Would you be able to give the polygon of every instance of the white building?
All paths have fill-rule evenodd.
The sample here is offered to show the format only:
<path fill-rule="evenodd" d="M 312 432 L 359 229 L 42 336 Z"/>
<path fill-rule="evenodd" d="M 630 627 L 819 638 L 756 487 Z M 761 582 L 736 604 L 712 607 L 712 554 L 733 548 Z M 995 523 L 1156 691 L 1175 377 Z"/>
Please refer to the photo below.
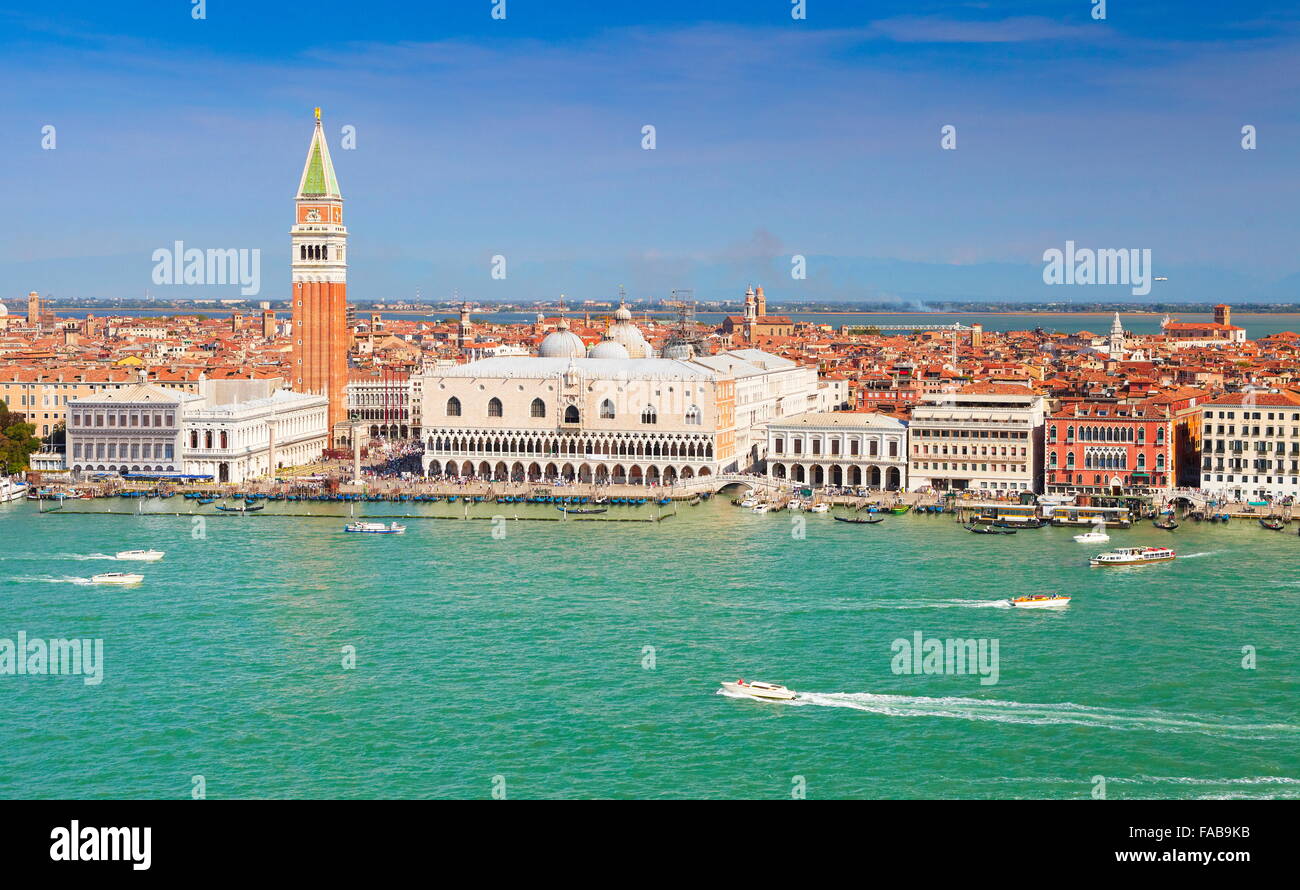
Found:
<path fill-rule="evenodd" d="M 72 400 L 67 405 L 66 464 L 76 473 L 102 472 L 131 473 L 178 473 L 182 471 L 181 446 L 184 408 L 189 404 L 202 400 L 202 396 L 166 389 L 142 382 L 135 385 Z"/>
<path fill-rule="evenodd" d="M 973 383 L 953 392 L 929 396 L 914 408 L 909 426 L 909 489 L 933 488 L 942 491 L 980 490 L 993 494 L 1041 490 L 1044 399 L 1023 385 L 1011 384 Z"/>
<path fill-rule="evenodd" d="M 1226 394 L 1201 405 L 1201 456 L 1200 487 L 1221 497 L 1236 500 L 1300 497 L 1300 398 L 1284 392 L 1246 392 Z"/>
<path fill-rule="evenodd" d="M 303 464 L 318 459 L 327 444 L 327 398 L 277 389 L 279 379 L 265 380 L 200 380 L 198 395 L 144 383 L 71 401 L 68 410 L 66 466 L 75 473 L 167 474 L 206 475 L 220 482 L 241 482 L 268 473 L 271 468 Z"/>
<path fill-rule="evenodd" d="M 766 442 L 765 425 L 770 418 L 819 406 L 816 371 L 754 349 L 693 359 L 625 357 L 626 345 L 611 338 L 592 348 L 590 359 L 582 342 L 563 325 L 542 341 L 540 357 L 488 359 L 457 366 L 427 368 L 421 384 L 425 473 L 500 479 L 574 479 L 582 481 L 663 482 L 748 469 L 761 457 L 753 442 Z"/>
<path fill-rule="evenodd" d="M 893 490 L 905 490 L 907 485 L 907 427 L 898 420 L 881 414 L 842 412 L 812 412 L 769 423 L 767 429 L 767 475 L 771 478 L 806 484 L 810 486 L 864 487 Z"/>

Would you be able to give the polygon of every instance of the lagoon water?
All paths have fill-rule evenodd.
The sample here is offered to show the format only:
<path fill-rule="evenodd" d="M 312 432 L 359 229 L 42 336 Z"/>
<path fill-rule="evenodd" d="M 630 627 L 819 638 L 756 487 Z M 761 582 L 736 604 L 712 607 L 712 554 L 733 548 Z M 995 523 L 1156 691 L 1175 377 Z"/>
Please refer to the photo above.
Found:
<path fill-rule="evenodd" d="M 39 514 L 29 503 L 0 507 L 0 638 L 103 638 L 105 665 L 101 685 L 70 677 L 0 675 L 0 798 L 189 797 L 194 776 L 203 776 L 208 797 L 488 797 L 503 784 L 508 797 L 787 797 L 801 780 L 809 798 L 1088 798 L 1102 775 L 1108 797 L 1300 797 L 1300 583 L 1294 571 L 1300 539 L 1248 523 L 1112 532 L 1112 544 L 1172 543 L 1185 559 L 1133 569 L 1091 569 L 1066 528 L 992 538 L 966 534 L 948 517 L 904 516 L 861 527 L 807 515 L 803 539 L 789 514 L 753 515 L 717 499 L 658 523 L 409 520 L 405 536 L 344 535 L 342 512 L 314 504 L 318 517 L 210 516 L 200 539 L 190 516 Z M 917 634 L 998 642 L 998 683 L 984 686 L 977 676 L 895 674 L 893 642 Z M 741 676 L 783 683 L 808 695 L 796 704 L 760 703 L 717 695 L 719 681 Z M 1023 612 L 1006 607 L 1008 596 L 1047 589 L 1076 596 L 1064 612 Z M 145 574 L 143 585 L 122 589 L 85 584 L 92 573 L 127 570 Z M 117 550 L 149 547 L 168 551 L 161 563 L 126 563 L 103 558 Z M 147 502 L 154 509 L 201 509 L 176 499 Z M 1254 647 L 1257 668 L 1243 669 L 1243 647 Z M 485 517 L 511 509 L 481 504 L 473 513 Z M 346 646 L 356 649 L 355 669 L 341 667 Z"/>

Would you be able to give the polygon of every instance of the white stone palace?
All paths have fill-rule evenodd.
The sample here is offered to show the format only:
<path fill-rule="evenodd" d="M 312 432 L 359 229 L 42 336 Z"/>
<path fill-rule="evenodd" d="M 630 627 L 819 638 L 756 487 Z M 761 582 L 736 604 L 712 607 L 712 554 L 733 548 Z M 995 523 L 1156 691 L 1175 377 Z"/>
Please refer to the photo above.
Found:
<path fill-rule="evenodd" d="M 750 443 L 766 440 L 765 424 L 786 415 L 829 406 L 831 395 L 818 384 L 816 370 L 757 350 L 744 350 L 712 356 L 676 358 L 635 357 L 652 353 L 632 324 L 620 315 L 604 340 L 587 351 L 582 341 L 563 324 L 543 340 L 537 357 L 488 358 L 462 365 L 427 369 L 421 381 L 424 473 L 498 480 L 575 480 L 585 482 L 664 483 L 753 468 L 762 455 Z"/>
<path fill-rule="evenodd" d="M 805 484 L 810 486 L 865 487 L 898 491 L 907 489 L 907 428 L 901 421 L 881 414 L 844 412 L 811 412 L 771 423 L 767 427 L 767 475 L 771 478 Z"/>
<path fill-rule="evenodd" d="M 236 483 L 271 473 L 274 468 L 305 464 L 318 459 L 328 443 L 327 397 L 279 389 L 279 379 L 263 380 L 200 380 L 200 394 L 188 393 L 144 383 L 71 401 L 68 406 L 66 466 L 77 474 L 98 473 L 211 476 L 214 481 Z"/>

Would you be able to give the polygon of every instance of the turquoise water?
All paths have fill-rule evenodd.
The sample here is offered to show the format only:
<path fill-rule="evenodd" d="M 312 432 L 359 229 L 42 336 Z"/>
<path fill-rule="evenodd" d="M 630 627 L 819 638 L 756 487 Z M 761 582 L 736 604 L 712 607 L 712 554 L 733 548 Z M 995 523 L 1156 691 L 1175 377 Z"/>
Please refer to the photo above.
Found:
<path fill-rule="evenodd" d="M 1247 524 L 1113 531 L 1111 544 L 1172 543 L 1186 559 L 1134 569 L 1090 569 L 1068 529 L 1048 529 L 993 539 L 966 534 L 945 517 L 895 516 L 876 526 L 854 526 L 808 515 L 801 540 L 789 514 L 757 516 L 718 500 L 659 523 L 410 520 L 402 537 L 343 535 L 340 518 L 213 517 L 199 540 L 188 516 L 39 515 L 29 504 L 0 507 L 0 636 L 103 638 L 105 680 L 93 687 L 74 677 L 0 676 L 0 797 L 186 797 L 201 774 L 209 797 L 489 797 L 499 775 L 509 797 L 788 797 L 800 776 L 809 798 L 1088 798 L 1094 775 L 1106 776 L 1108 797 L 1300 797 L 1297 538 Z M 982 686 L 977 675 L 896 675 L 891 643 L 919 631 L 926 637 L 998 640 L 998 683 Z M 809 696 L 797 704 L 766 704 L 717 695 L 719 681 L 741 676 L 784 683 Z M 1037 590 L 1063 590 L 1077 598 L 1064 612 L 1021 612 L 997 601 Z M 133 569 L 147 577 L 136 589 L 84 584 L 95 572 Z M 145 546 L 168 551 L 162 563 L 144 564 L 85 557 Z M 1256 647 L 1258 669 L 1242 669 L 1242 646 Z M 356 646 L 356 669 L 342 669 L 342 647 Z"/>

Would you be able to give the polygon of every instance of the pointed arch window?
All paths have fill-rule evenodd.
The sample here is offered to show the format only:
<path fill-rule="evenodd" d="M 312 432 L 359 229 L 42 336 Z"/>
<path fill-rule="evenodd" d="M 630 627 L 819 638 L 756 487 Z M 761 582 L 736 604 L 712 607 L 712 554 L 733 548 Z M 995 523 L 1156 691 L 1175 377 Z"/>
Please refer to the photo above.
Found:
<path fill-rule="evenodd" d="M 546 415 L 546 409 L 544 401 L 540 398 L 536 398 L 531 402 L 530 409 L 530 416 L 533 418 L 544 418 Z"/>
<path fill-rule="evenodd" d="M 692 405 L 687 409 L 685 416 L 685 423 L 688 425 L 701 425 L 701 411 L 698 406 Z"/>
<path fill-rule="evenodd" d="M 496 417 L 498 418 L 503 416 L 503 405 L 499 398 L 494 397 L 488 402 L 487 413 L 487 417 Z"/>
<path fill-rule="evenodd" d="M 641 422 L 644 424 L 657 424 L 657 410 L 652 406 L 648 406 L 641 412 Z"/>
<path fill-rule="evenodd" d="M 564 414 L 564 423 L 578 423 L 580 420 L 580 413 L 578 407 L 571 405 L 566 407 Z"/>
<path fill-rule="evenodd" d="M 611 420 L 615 418 L 615 407 L 613 401 L 607 398 L 602 401 L 599 408 L 599 418 L 603 420 Z"/>
<path fill-rule="evenodd" d="M 446 414 L 450 417 L 459 417 L 462 413 L 460 400 L 456 397 L 452 396 L 448 401 L 446 407 Z"/>

